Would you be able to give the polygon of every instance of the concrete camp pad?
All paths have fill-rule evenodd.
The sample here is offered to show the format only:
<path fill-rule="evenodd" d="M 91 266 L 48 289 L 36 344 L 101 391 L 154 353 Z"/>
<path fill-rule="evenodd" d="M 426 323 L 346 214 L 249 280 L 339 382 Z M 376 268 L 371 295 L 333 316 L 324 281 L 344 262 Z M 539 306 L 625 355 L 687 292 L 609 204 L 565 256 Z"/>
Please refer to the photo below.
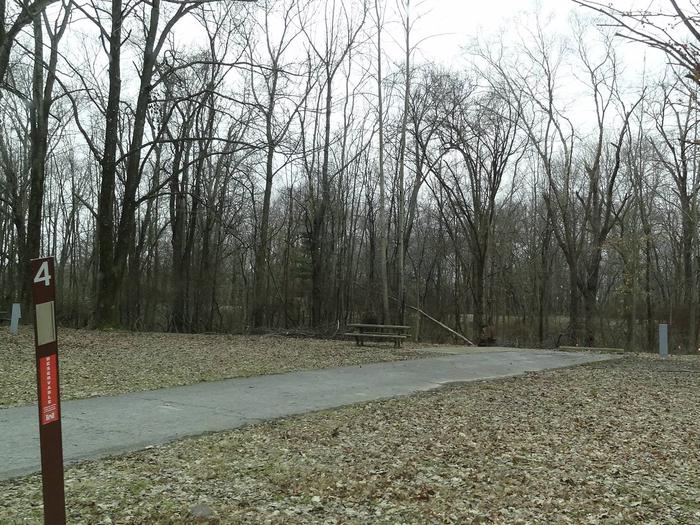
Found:
<path fill-rule="evenodd" d="M 373 400 L 384 399 L 438 388 L 444 384 L 508 377 L 531 371 L 539 371 L 607 360 L 619 356 L 591 353 L 572 353 L 538 350 L 487 349 L 483 351 L 398 362 L 392 362 L 235 379 L 137 393 L 63 402 L 62 409 L 64 457 L 66 463 L 136 450 L 189 436 L 235 428 L 261 421 Z M 0 480 L 40 471 L 37 410 L 35 406 L 0 409 Z"/>

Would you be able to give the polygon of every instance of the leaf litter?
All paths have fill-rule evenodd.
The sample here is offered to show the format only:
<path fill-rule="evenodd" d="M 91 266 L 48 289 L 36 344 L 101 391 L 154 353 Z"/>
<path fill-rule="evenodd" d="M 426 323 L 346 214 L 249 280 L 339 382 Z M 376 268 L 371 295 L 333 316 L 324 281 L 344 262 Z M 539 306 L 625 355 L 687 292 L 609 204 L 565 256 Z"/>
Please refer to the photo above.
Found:
<path fill-rule="evenodd" d="M 407 343 L 403 349 L 395 349 L 387 344 L 358 347 L 352 341 L 328 340 L 274 336 L 203 335 L 62 329 L 59 333 L 59 356 L 61 396 L 65 400 L 118 394 L 232 378 L 387 361 L 394 361 L 433 356 L 429 353 L 417 351 L 418 344 Z M 0 330 L 0 407 L 15 406 L 36 403 L 36 380 L 33 333 L 30 327 L 23 327 L 17 337 Z"/>
<path fill-rule="evenodd" d="M 676 357 L 666 360 L 636 354 L 619 360 L 505 379 L 450 386 L 436 391 L 291 418 L 181 441 L 122 456 L 80 463 L 66 469 L 66 490 L 70 524 L 143 524 L 228 523 L 315 524 L 477 523 L 700 524 L 700 358 Z M 40 476 L 36 475 L 0 483 L 0 523 L 38 523 L 41 518 Z M 199 505 L 212 511 L 206 518 L 195 518 L 189 511 Z"/>

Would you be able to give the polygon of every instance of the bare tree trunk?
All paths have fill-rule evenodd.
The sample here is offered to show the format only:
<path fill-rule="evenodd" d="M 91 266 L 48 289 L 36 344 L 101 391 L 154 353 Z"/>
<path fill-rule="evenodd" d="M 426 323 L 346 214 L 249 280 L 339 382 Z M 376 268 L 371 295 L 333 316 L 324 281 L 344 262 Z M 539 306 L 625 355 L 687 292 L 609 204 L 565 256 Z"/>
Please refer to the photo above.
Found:
<path fill-rule="evenodd" d="M 323 318 L 323 309 L 326 303 L 325 298 L 327 277 L 326 273 L 327 245 L 327 211 L 330 201 L 329 159 L 330 155 L 332 100 L 332 76 L 328 73 L 325 100 L 325 114 L 323 152 L 320 186 L 320 195 L 314 211 L 311 245 L 312 263 L 312 327 L 320 328 Z"/>
<path fill-rule="evenodd" d="M 106 119 L 103 150 L 101 162 L 101 175 L 97 215 L 97 233 L 98 269 L 96 285 L 96 299 L 94 323 L 97 327 L 108 327 L 118 324 L 117 299 L 118 291 L 117 274 L 114 262 L 114 214 L 117 162 L 116 155 L 119 136 L 119 106 L 121 91 L 121 77 L 122 15 L 122 0 L 111 0 L 111 26 L 109 34 L 108 98 L 105 115 Z"/>
<path fill-rule="evenodd" d="M 43 29 L 40 14 L 33 20 L 34 44 L 34 54 L 32 90 L 31 125 L 31 151 L 30 155 L 31 169 L 31 175 L 25 253 L 26 259 L 37 258 L 40 254 L 41 226 L 45 179 L 45 165 L 48 129 L 48 115 L 44 114 L 47 108 L 44 102 L 44 54 Z M 25 273 L 22 280 L 24 293 L 22 295 L 23 310 L 29 312 L 30 290 L 30 268 L 29 261 L 25 259 L 23 266 Z"/>
<path fill-rule="evenodd" d="M 539 345 L 543 344 L 546 336 L 545 331 L 545 321 L 548 315 L 547 306 L 547 301 L 549 286 L 551 280 L 550 269 L 550 249 L 552 233 L 549 215 L 547 215 L 544 233 L 541 243 L 540 255 L 539 260 L 541 272 L 538 294 L 538 310 L 537 314 L 538 318 L 537 332 Z"/>
<path fill-rule="evenodd" d="M 583 293 L 584 299 L 584 320 L 585 324 L 584 329 L 584 345 L 588 347 L 594 346 L 595 340 L 595 323 L 597 311 L 598 272 L 596 271 L 594 276 L 590 276 Z"/>
<path fill-rule="evenodd" d="M 45 185 L 50 110 L 53 102 L 53 90 L 56 79 L 56 71 L 58 59 L 58 45 L 67 27 L 70 15 L 70 5 L 64 8 L 62 20 L 55 30 L 49 33 L 49 59 L 46 65 L 44 61 L 44 43 L 42 17 L 39 13 L 33 21 L 34 43 L 34 55 L 32 85 L 31 131 L 31 173 L 24 266 L 25 272 L 22 280 L 24 292 L 22 299 L 24 312 L 29 312 L 30 267 L 28 259 L 40 257 L 42 215 Z M 44 82 L 44 70 L 46 66 L 46 79 Z"/>
<path fill-rule="evenodd" d="M 170 216 L 172 256 L 172 285 L 173 297 L 168 325 L 168 330 L 178 332 L 184 331 L 187 325 L 186 316 L 186 292 L 188 285 L 186 278 L 185 269 L 189 262 L 185 257 L 186 223 L 186 195 L 189 190 L 188 167 L 182 168 L 184 150 L 190 147 L 187 143 L 182 142 L 175 145 L 175 151 L 172 166 L 172 173 L 169 184 L 170 188 Z M 188 125 L 184 125 L 184 134 L 188 128 Z M 187 164 L 187 155 L 185 155 L 185 164 Z"/>
<path fill-rule="evenodd" d="M 486 343 L 488 338 L 486 330 L 487 326 L 484 319 L 485 313 L 485 259 L 478 254 L 472 261 L 472 287 L 473 309 L 473 331 L 474 337 L 478 344 Z"/>
<path fill-rule="evenodd" d="M 255 256 L 254 273 L 253 326 L 257 328 L 264 326 L 269 321 L 266 317 L 268 292 L 266 288 L 268 268 L 269 240 L 269 222 L 272 186 L 274 178 L 274 145 L 271 133 L 271 124 L 268 120 L 268 142 L 266 158 L 266 171 L 262 210 L 259 227 L 258 243 Z"/>
<path fill-rule="evenodd" d="M 697 349 L 697 300 L 695 272 L 694 255 L 695 222 L 694 217 L 695 211 L 692 206 L 689 198 L 685 195 L 681 194 L 682 253 L 683 275 L 683 300 L 688 308 L 688 321 L 685 348 L 686 353 L 694 353 Z"/>
<path fill-rule="evenodd" d="M 576 346 L 579 344 L 580 332 L 580 319 L 579 306 L 580 302 L 578 284 L 578 269 L 575 263 L 569 262 L 569 334 L 572 345 Z"/>
<path fill-rule="evenodd" d="M 410 94 L 411 90 L 411 63 L 410 30 L 411 26 L 410 11 L 410 0 L 405 0 L 405 17 L 403 21 L 405 34 L 405 69 L 404 92 L 404 102 L 401 126 L 399 152 L 398 203 L 397 226 L 396 233 L 398 242 L 397 265 L 397 277 L 398 313 L 397 319 L 399 324 L 404 324 L 405 304 L 405 236 L 405 169 L 407 142 L 407 132 Z"/>
<path fill-rule="evenodd" d="M 114 252 L 114 260 L 116 284 L 114 288 L 118 293 L 125 273 L 129 247 L 135 240 L 136 229 L 137 193 L 142 179 L 141 160 L 141 149 L 143 144 L 147 113 L 151 90 L 151 85 L 158 52 L 156 44 L 160 14 L 160 0 L 152 0 L 147 32 L 145 36 L 145 41 L 143 59 L 139 88 L 132 125 L 133 127 L 126 169 L 126 177 L 122 202 L 122 209 L 117 231 L 117 239 Z"/>
<path fill-rule="evenodd" d="M 381 38 L 383 21 L 379 10 L 379 0 L 375 0 L 375 8 L 377 19 L 377 80 L 379 140 L 379 215 L 378 219 L 379 247 L 379 271 L 381 286 L 382 323 L 389 323 L 390 319 L 387 259 L 388 241 L 388 225 L 386 215 L 386 187 L 384 166 L 385 158 L 383 90 L 382 83 L 382 42 Z"/>

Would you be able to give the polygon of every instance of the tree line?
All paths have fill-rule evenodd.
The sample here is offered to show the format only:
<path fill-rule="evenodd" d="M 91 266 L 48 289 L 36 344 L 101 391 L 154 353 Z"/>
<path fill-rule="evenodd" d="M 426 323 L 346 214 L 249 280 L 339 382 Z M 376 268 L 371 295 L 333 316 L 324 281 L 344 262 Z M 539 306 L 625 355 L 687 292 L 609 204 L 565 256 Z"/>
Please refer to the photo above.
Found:
<path fill-rule="evenodd" d="M 41 255 L 56 255 L 61 321 L 68 325 L 196 332 L 220 331 L 301 330 L 332 335 L 350 321 L 412 323 L 418 337 L 445 338 L 431 317 L 478 342 L 546 346 L 569 344 L 654 348 L 658 322 L 670 322 L 674 345 L 684 351 L 697 350 L 699 261 L 698 232 L 698 33 L 694 17 L 671 0 L 668 12 L 629 12 L 587 0 L 566 35 L 551 31 L 543 15 L 531 15 L 515 37 L 485 38 L 466 47 L 461 65 L 449 67 L 420 59 L 417 25 L 424 5 L 412 0 L 261 0 L 257 1 L 73 0 L 25 2 L 9 5 L 2 0 L 0 43 L 0 304 L 29 301 L 28 259 Z M 634 73 L 632 84 L 619 50 L 621 38 L 661 50 L 672 59 L 666 70 Z M 679 19 L 677 34 L 669 35 L 664 19 Z"/>

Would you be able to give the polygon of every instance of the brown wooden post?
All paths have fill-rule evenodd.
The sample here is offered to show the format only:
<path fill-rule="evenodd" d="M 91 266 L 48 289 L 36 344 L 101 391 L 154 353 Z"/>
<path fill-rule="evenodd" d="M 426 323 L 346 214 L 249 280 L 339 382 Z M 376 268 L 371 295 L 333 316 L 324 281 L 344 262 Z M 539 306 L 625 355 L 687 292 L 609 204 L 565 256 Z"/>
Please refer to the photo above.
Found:
<path fill-rule="evenodd" d="M 64 482 L 58 360 L 55 315 L 55 282 L 54 257 L 31 259 L 32 292 L 34 307 L 34 320 L 39 421 L 44 512 L 44 524 L 49 525 L 66 525 Z"/>

